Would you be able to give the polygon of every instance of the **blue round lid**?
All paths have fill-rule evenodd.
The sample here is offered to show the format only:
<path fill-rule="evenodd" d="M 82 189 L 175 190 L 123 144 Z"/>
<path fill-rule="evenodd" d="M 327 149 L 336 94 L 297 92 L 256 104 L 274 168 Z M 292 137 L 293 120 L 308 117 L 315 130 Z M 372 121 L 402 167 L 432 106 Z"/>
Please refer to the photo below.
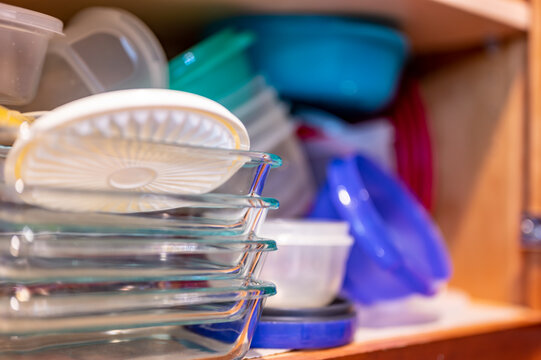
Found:
<path fill-rule="evenodd" d="M 258 348 L 301 349 L 317 349 L 341 346 L 349 343 L 353 340 L 356 326 L 356 315 L 352 303 L 344 299 L 339 299 L 325 307 L 314 309 L 296 309 L 292 310 L 272 309 L 265 308 L 255 331 L 251 347 Z"/>
<path fill-rule="evenodd" d="M 327 171 L 327 183 L 320 192 L 311 216 L 317 218 L 339 218 L 350 222 L 350 231 L 355 240 L 349 257 L 343 290 L 350 298 L 363 303 L 372 303 L 377 301 L 395 299 L 414 293 L 430 295 L 436 291 L 439 283 L 449 278 L 451 271 L 450 260 L 441 235 L 425 210 L 401 184 L 364 157 L 359 155 L 336 159 L 329 164 Z"/>

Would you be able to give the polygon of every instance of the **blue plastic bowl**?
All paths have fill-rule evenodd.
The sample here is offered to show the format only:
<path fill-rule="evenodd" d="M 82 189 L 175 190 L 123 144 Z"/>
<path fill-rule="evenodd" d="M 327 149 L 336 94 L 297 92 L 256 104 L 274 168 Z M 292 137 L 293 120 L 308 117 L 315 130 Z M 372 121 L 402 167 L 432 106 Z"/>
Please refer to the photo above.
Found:
<path fill-rule="evenodd" d="M 292 99 L 338 108 L 374 112 L 386 106 L 395 93 L 401 72 L 408 53 L 408 45 L 406 39 L 398 30 L 385 26 L 346 18 L 326 16 L 278 15 L 257 15 L 229 19 L 219 24 L 250 30 L 257 35 L 257 40 L 249 53 L 256 67 L 281 94 Z"/>
<path fill-rule="evenodd" d="M 403 186 L 367 159 L 361 156 L 336 159 L 328 165 L 327 183 L 322 189 L 310 217 L 332 219 L 344 219 L 350 223 L 351 233 L 355 240 L 348 261 L 343 290 L 347 296 L 359 302 L 369 304 L 379 301 L 396 299 L 416 293 L 430 296 L 437 290 L 440 283 L 448 279 L 451 273 L 450 259 L 440 234 L 424 209 L 407 191 Z"/>

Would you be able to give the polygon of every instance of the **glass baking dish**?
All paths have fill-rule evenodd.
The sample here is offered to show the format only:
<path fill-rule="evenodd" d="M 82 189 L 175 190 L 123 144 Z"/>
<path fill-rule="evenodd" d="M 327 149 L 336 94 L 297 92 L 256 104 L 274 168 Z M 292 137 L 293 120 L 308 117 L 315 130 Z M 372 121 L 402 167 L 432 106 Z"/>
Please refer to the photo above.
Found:
<path fill-rule="evenodd" d="M 57 332 L 88 331 L 118 329 L 126 329 L 135 327 L 173 325 L 191 323 L 214 322 L 227 319 L 232 320 L 238 319 L 246 309 L 247 301 L 274 294 L 275 290 L 274 285 L 247 279 L 230 279 L 226 280 L 106 282 L 82 284 L 58 283 L 49 283 L 25 285 L 5 283 L 0 284 L 0 336 L 21 336 L 43 334 Z"/>
<path fill-rule="evenodd" d="M 36 186 L 26 186 L 21 190 L 0 183 L 0 233 L 25 232 L 30 231 L 34 234 L 44 233 L 79 233 L 101 235 L 129 234 L 143 236 L 171 235 L 178 236 L 237 236 L 250 234 L 265 217 L 268 209 L 278 208 L 278 202 L 271 198 L 265 198 L 257 196 L 242 196 L 222 194 L 183 195 L 110 191 L 95 191 Z M 106 199 L 111 203 L 118 203 L 135 201 L 169 205 L 170 209 L 130 213 L 108 212 L 91 208 L 73 209 L 62 209 L 60 201 L 57 209 L 26 203 L 35 196 L 52 199 L 76 201 L 89 204 Z"/>
<path fill-rule="evenodd" d="M 201 238 L 158 236 L 128 236 L 51 233 L 33 233 L 28 229 L 22 232 L 0 234 L 0 281 L 9 283 L 24 284 L 51 282 L 83 283 L 105 281 L 149 281 L 245 278 L 258 275 L 260 259 L 266 252 L 276 250 L 276 242 L 250 236 L 242 238 Z"/>
<path fill-rule="evenodd" d="M 265 298 L 275 293 L 275 288 L 270 284 L 252 282 L 248 284 L 232 283 L 224 287 L 215 282 L 214 287 L 186 288 L 163 291 L 150 291 L 143 305 L 138 305 L 139 311 L 130 307 L 135 304 L 130 294 L 102 295 L 90 293 L 71 299 L 71 295 L 64 295 L 73 306 L 68 308 L 74 312 L 59 308 L 48 308 L 45 303 L 38 304 L 35 299 L 30 300 L 33 311 L 25 313 L 32 317 L 10 317 L 6 323 L 2 318 L 2 334 L 0 338 L 0 359 L 48 360 L 86 360 L 109 359 L 113 360 L 200 359 L 240 359 L 248 350 Z M 128 296 L 126 310 L 106 314 L 95 314 L 104 308 L 102 301 L 107 296 L 120 298 L 115 302 L 123 302 L 121 297 Z M 213 334 L 213 329 L 227 329 L 227 336 Z M 123 304 L 117 304 L 117 308 L 124 308 Z M 56 300 L 63 301 L 60 294 Z M 14 301 L 9 308 L 13 310 Z"/>

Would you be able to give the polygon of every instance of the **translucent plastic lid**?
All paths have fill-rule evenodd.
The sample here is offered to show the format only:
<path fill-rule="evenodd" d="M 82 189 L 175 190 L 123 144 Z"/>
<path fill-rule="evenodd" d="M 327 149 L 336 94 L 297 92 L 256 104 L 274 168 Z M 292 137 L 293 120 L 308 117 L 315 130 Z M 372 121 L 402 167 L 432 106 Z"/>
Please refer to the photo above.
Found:
<path fill-rule="evenodd" d="M 59 19 L 37 12 L 18 7 L 0 3 L 0 21 L 6 21 L 42 30 L 59 34 L 62 34 L 63 24 Z"/>

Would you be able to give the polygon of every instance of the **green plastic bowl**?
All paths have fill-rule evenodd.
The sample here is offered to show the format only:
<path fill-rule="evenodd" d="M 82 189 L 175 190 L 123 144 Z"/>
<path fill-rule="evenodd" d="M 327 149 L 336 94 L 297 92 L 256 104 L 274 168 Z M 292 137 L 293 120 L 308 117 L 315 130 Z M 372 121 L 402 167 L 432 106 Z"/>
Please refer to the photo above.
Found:
<path fill-rule="evenodd" d="M 170 89 L 185 91 L 198 94 L 214 100 L 223 98 L 240 88 L 256 75 L 250 61 L 246 50 L 253 43 L 255 38 L 251 32 L 237 32 L 231 29 L 225 29 L 206 39 L 169 61 Z"/>

